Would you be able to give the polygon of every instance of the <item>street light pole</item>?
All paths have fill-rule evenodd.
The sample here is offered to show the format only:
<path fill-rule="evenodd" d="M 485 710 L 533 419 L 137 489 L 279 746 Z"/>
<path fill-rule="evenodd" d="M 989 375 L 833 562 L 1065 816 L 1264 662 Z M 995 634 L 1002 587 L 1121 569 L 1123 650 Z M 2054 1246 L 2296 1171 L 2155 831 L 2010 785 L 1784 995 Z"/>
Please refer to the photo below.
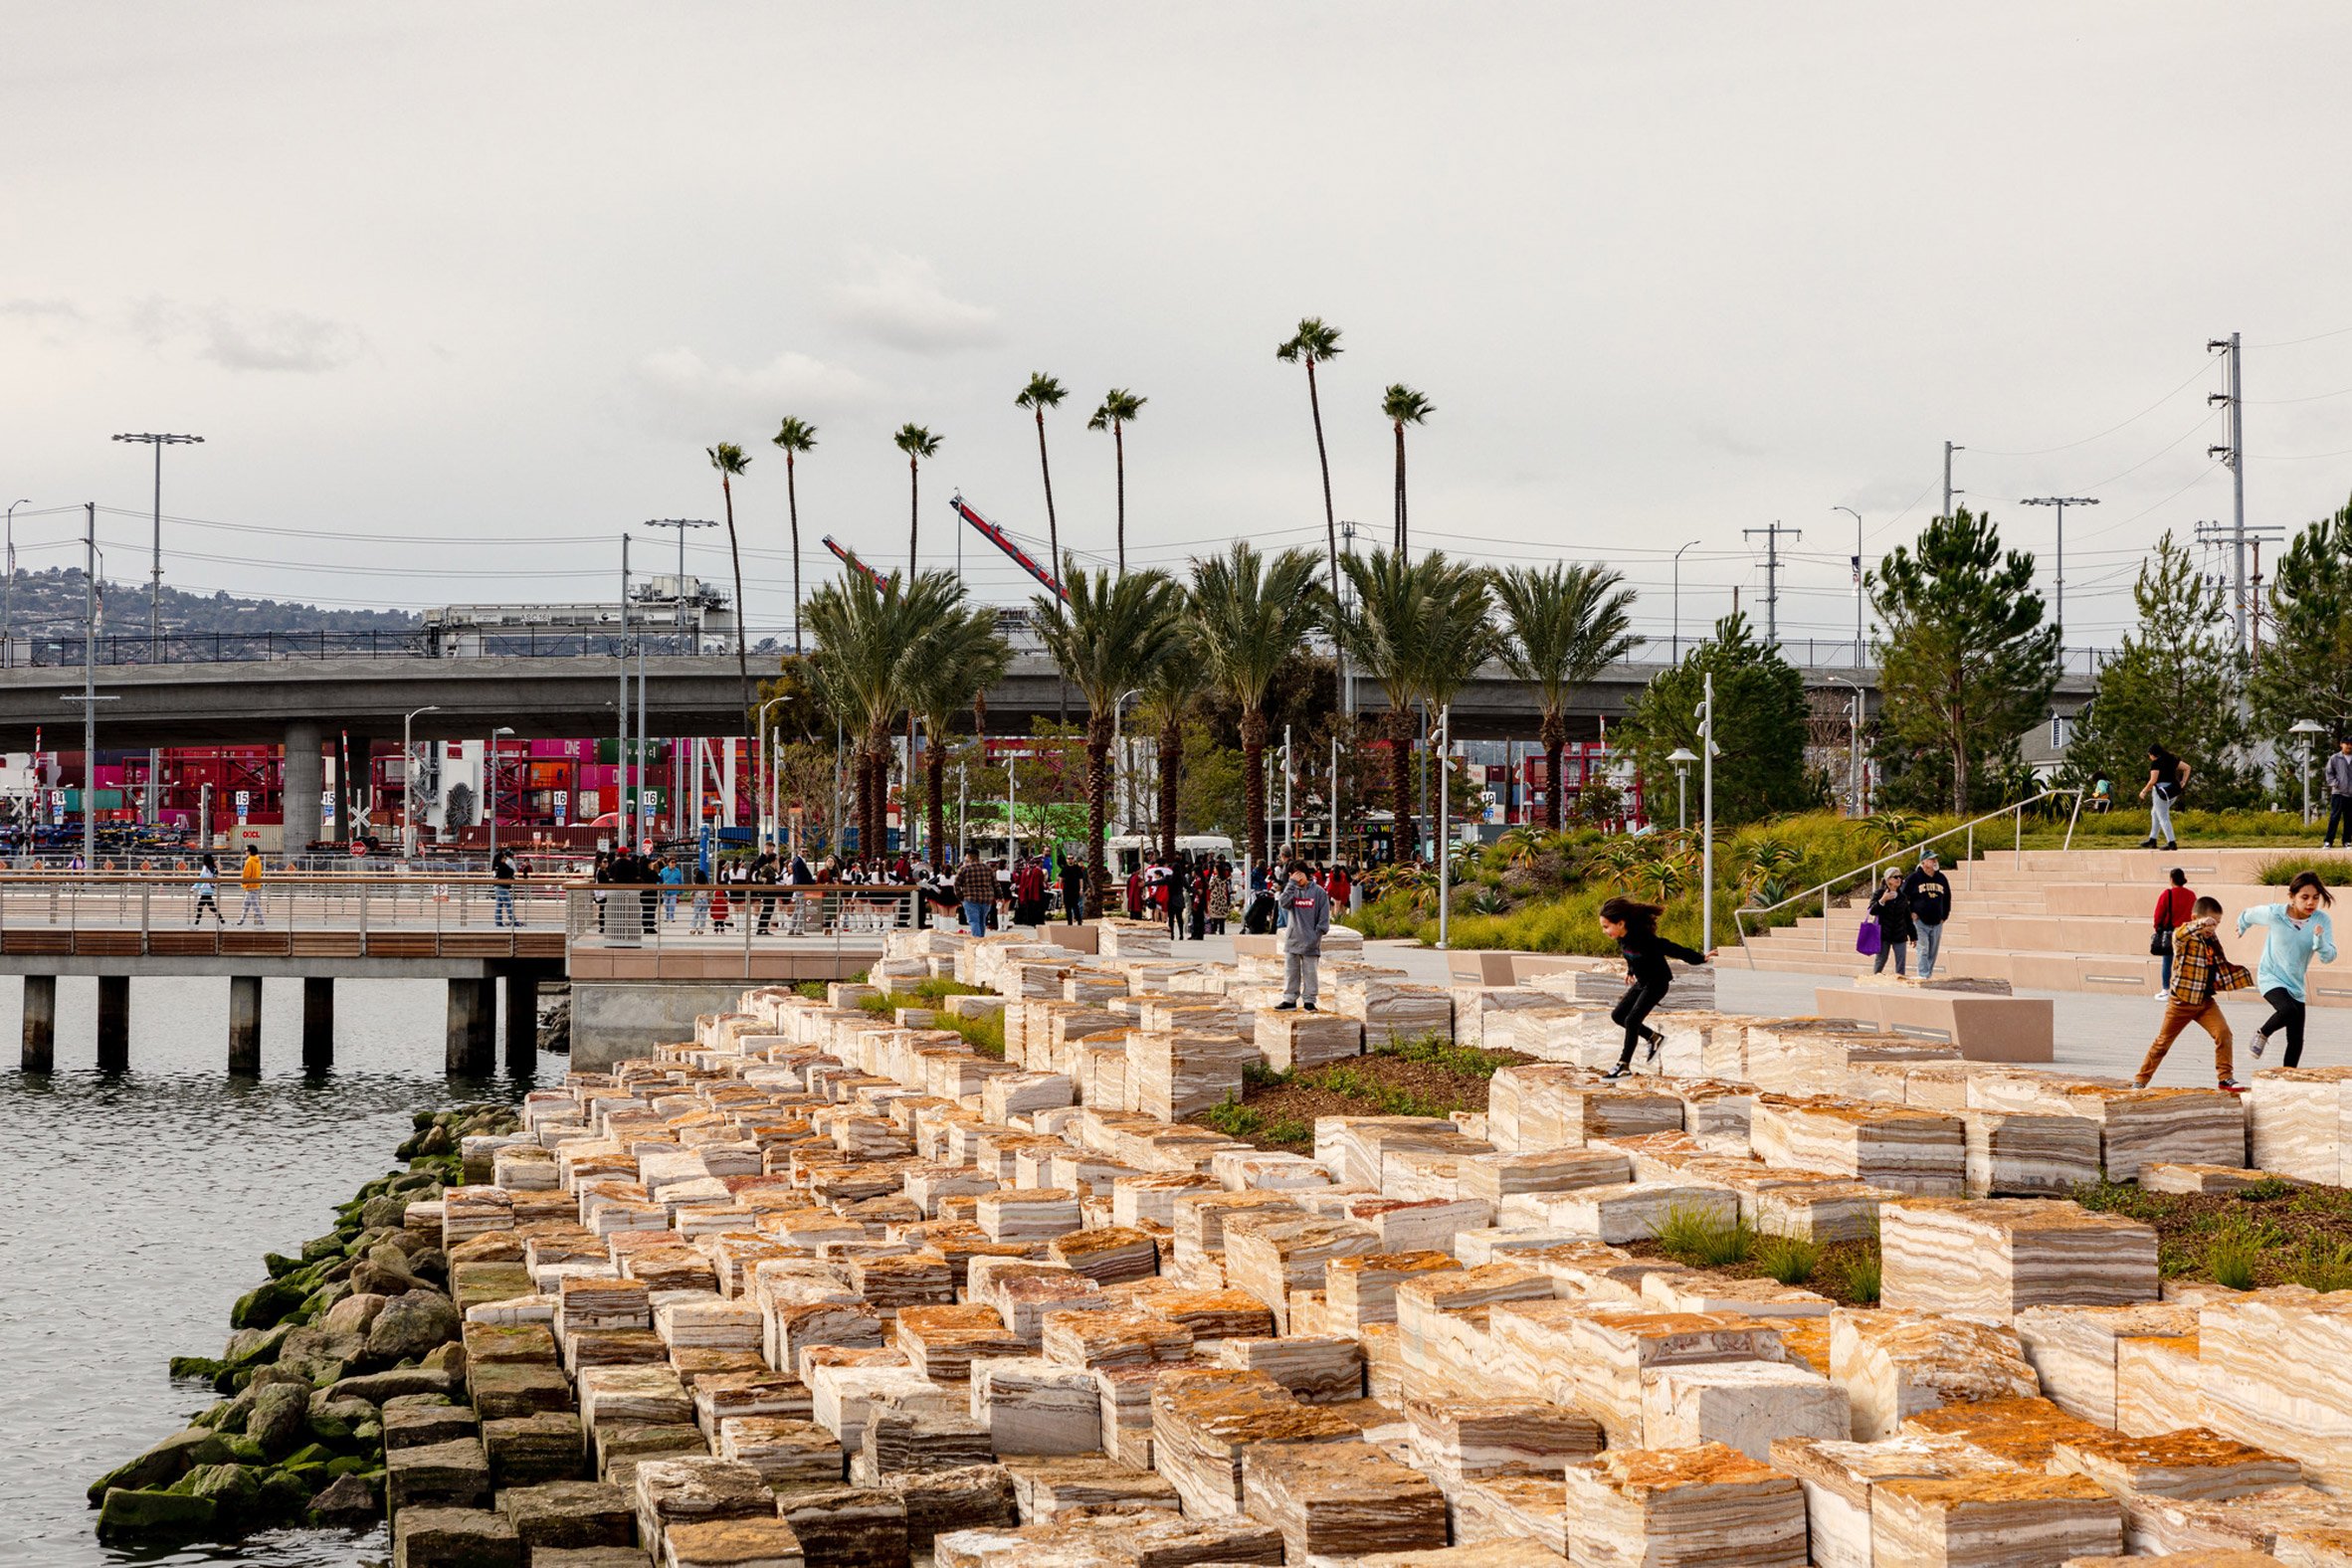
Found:
<path fill-rule="evenodd" d="M 1702 953 L 1712 952 L 1712 903 L 1714 855 L 1712 774 L 1715 752 L 1712 675 L 1709 671 L 1703 678 L 1703 698 L 1697 714 L 1700 720 L 1702 779 L 1702 925 L 1699 948 Z"/>
<path fill-rule="evenodd" d="M 2291 725 L 2289 731 L 2298 737 L 2302 791 L 2302 822 L 2307 829 L 2312 819 L 2310 762 L 2312 757 L 2313 737 L 2323 732 L 2322 726 L 2312 719 L 2304 718 Z"/>
<path fill-rule="evenodd" d="M 1694 539 L 1677 548 L 1673 558 L 1672 616 L 1669 663 L 1678 663 L 1679 601 L 1679 564 L 1682 553 L 1700 541 Z"/>
<path fill-rule="evenodd" d="M 1441 749 L 1437 761 L 1439 781 L 1437 819 L 1434 838 L 1439 871 L 1439 932 L 1437 948 L 1447 950 L 1449 943 L 1450 871 L 1448 754 L 1450 750 L 1450 702 L 1441 705 L 1437 743 Z"/>
<path fill-rule="evenodd" d="M 418 714 L 439 710 L 439 706 L 430 704 L 407 712 L 403 721 L 403 859 L 413 859 L 417 852 L 417 841 L 413 820 L 415 801 L 413 778 L 416 764 L 411 738 L 413 720 Z"/>
<path fill-rule="evenodd" d="M 159 610 L 161 574 L 160 565 L 160 500 L 162 451 L 168 445 L 201 444 L 205 438 L 193 435 L 165 433 L 115 434 L 111 439 L 120 442 L 151 445 L 154 459 L 153 509 L 150 603 L 150 664 L 160 661 Z M 158 810 L 159 749 L 150 747 L 145 791 L 145 819 L 152 826 Z"/>
<path fill-rule="evenodd" d="M 617 646 L 619 671 L 618 729 L 616 764 L 616 820 L 614 845 L 616 850 L 625 850 L 629 845 L 630 809 L 627 793 L 630 717 L 629 688 L 629 639 L 630 537 L 625 530 L 622 539 L 621 583 L 619 603 L 620 628 Z"/>
<path fill-rule="evenodd" d="M 1860 768 L 1859 732 L 1862 716 L 1862 690 L 1858 683 L 1834 676 L 1826 679 L 1847 686 L 1853 693 L 1850 723 L 1850 779 L 1851 815 L 1858 818 L 1863 815 L 1862 779 Z"/>
<path fill-rule="evenodd" d="M 4 590 L 0 590 L 0 666 L 13 665 L 13 593 L 16 565 L 13 544 L 13 512 L 18 506 L 30 503 L 29 498 L 21 498 L 7 506 L 5 524 L 5 554 L 6 582 Z"/>
<path fill-rule="evenodd" d="M 1687 832 L 1686 796 L 1687 771 L 1689 764 L 1698 758 L 1687 747 L 1677 746 L 1666 760 L 1674 766 L 1677 779 L 1677 832 Z"/>
<path fill-rule="evenodd" d="M 2056 559 L 2054 624 L 2058 629 L 2061 664 L 2063 659 L 2063 518 L 2067 505 L 2095 505 L 2100 502 L 2095 497 L 2066 496 L 2046 496 L 2021 499 L 2021 504 L 2056 507 Z"/>
<path fill-rule="evenodd" d="M 686 653 L 688 619 L 686 596 L 686 534 L 688 529 L 716 527 L 717 523 L 710 519 L 657 518 L 645 520 L 645 526 L 676 529 L 678 541 L 678 568 L 674 586 L 675 624 L 679 654 Z M 689 826 L 679 816 L 686 793 L 685 767 L 691 749 L 675 747 L 670 771 L 672 796 L 671 813 L 674 834 L 685 837 Z M 764 778 L 765 754 L 755 760 Z M 765 800 L 766 792 L 763 786 L 754 800 Z"/>
<path fill-rule="evenodd" d="M 1863 667 L 1864 601 L 1862 586 L 1862 516 L 1856 508 L 1839 505 L 1830 509 L 1846 512 L 1855 518 L 1857 529 L 1857 543 L 1852 562 L 1853 580 L 1856 610 L 1855 668 L 1859 671 Z"/>

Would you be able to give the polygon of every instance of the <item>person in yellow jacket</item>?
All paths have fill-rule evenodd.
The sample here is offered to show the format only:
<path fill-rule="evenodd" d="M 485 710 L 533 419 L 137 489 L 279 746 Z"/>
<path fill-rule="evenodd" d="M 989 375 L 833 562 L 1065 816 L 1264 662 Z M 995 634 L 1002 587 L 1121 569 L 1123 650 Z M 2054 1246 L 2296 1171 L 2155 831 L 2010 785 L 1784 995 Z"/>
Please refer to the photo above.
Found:
<path fill-rule="evenodd" d="M 239 923 L 242 927 L 250 915 L 257 927 L 266 924 L 261 894 L 264 869 L 258 850 L 249 849 L 242 866 L 240 880 L 244 894 Z"/>

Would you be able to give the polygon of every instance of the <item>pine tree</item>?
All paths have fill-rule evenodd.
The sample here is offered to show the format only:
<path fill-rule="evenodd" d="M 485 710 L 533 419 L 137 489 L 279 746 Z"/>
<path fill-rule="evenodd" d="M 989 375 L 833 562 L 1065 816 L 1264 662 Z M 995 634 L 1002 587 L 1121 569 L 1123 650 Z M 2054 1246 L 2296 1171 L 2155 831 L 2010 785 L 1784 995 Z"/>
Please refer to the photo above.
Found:
<path fill-rule="evenodd" d="M 2252 803 L 2259 781 L 2243 754 L 2248 735 L 2238 707 L 2246 672 L 2230 633 L 2225 594 L 2196 570 L 2189 553 L 2167 531 L 2140 570 L 2134 589 L 2139 625 L 2099 673 L 2097 689 L 2068 750 L 2069 771 L 2085 781 L 2102 772 L 2112 780 L 2135 783 L 2145 776 L 2146 747 L 2160 743 L 2191 762 L 2202 802 L 2215 805 Z"/>
<path fill-rule="evenodd" d="M 1713 675 L 1716 711 L 1714 801 L 1717 824 L 1736 824 L 1821 805 L 1818 780 L 1808 780 L 1804 761 L 1810 708 L 1800 673 L 1774 649 L 1755 639 L 1744 614 L 1736 613 L 1715 623 L 1714 639 L 1691 650 L 1680 662 L 1654 678 L 1635 699 L 1619 734 L 1632 753 L 1643 782 L 1647 813 L 1653 821 L 1669 821 L 1676 775 L 1666 756 L 1679 745 L 1696 751 L 1700 744 L 1695 714 L 1707 675 Z M 1698 816 L 1698 769 L 1694 764 L 1689 789 L 1692 822 Z"/>
<path fill-rule="evenodd" d="M 1961 508 L 1954 516 L 1933 518 L 1911 547 L 1896 546 L 1868 582 L 1884 631 L 1876 649 L 1881 669 L 1881 726 L 1949 779 L 1944 804 L 1964 816 L 2005 772 L 2022 733 L 2044 718 L 2059 673 L 2058 629 L 2046 623 L 2044 601 L 2033 588 L 2034 556 L 2023 551 L 2003 551 L 1991 517 Z"/>
<path fill-rule="evenodd" d="M 2352 503 L 2328 517 L 2313 521 L 2298 533 L 2278 562 L 2268 595 L 2272 634 L 2266 641 L 2249 686 L 2258 733 L 2279 737 L 2299 718 L 2318 721 L 2332 737 L 2352 732 Z"/>

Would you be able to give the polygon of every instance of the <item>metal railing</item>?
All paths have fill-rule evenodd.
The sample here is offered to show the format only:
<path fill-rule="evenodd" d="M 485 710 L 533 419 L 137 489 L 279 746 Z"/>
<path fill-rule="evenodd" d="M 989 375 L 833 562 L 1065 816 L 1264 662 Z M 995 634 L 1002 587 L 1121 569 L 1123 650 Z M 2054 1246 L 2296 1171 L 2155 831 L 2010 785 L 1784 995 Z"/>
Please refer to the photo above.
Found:
<path fill-rule="evenodd" d="M 222 876 L 37 874 L 0 876 L 0 953 L 190 957 L 215 955 L 425 958 L 452 956 L 560 956 L 568 882 L 497 882 L 463 878 L 268 877 L 256 887 L 243 886 L 234 868 Z"/>
<path fill-rule="evenodd" d="M 1966 836 L 1962 864 L 1966 872 L 1966 886 L 1973 890 L 1973 871 L 1977 856 L 1975 831 L 1980 825 L 2007 817 L 2013 820 L 2014 850 L 2022 854 L 2023 816 L 2027 810 L 2046 801 L 2070 796 L 2073 800 L 2062 848 L 2069 850 L 2085 792 L 2080 786 L 2047 789 L 2036 795 L 1969 820 L 1905 846 L 1888 851 L 1866 863 L 1768 904 L 1743 904 L 1732 911 L 1743 954 L 1754 964 L 1748 949 L 1749 934 L 1744 916 L 1763 917 L 1818 896 L 1822 903 L 1822 946 L 1828 952 L 1830 943 L 1830 915 L 1836 891 L 1859 879 L 1864 888 L 1875 885 L 1882 868 L 1913 858 L 1926 849 L 1956 836 Z"/>
<path fill-rule="evenodd" d="M 913 927 L 921 889 L 905 884 L 861 884 L 691 883 L 676 885 L 573 884 L 566 889 L 564 928 L 570 945 L 649 950 L 685 946 L 706 951 L 718 944 L 778 944 L 811 939 L 879 938 L 885 932 Z"/>

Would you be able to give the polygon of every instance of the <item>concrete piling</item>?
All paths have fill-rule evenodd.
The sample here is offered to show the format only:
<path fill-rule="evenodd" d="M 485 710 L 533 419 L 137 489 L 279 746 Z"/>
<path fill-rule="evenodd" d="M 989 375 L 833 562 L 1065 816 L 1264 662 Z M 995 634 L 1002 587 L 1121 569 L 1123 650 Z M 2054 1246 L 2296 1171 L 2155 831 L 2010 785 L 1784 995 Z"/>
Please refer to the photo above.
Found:
<path fill-rule="evenodd" d="M 229 1074 L 234 1077 L 259 1077 L 261 1073 L 261 1014 L 263 982 L 261 976 L 234 976 L 231 980 L 229 1026 Z"/>
<path fill-rule="evenodd" d="M 333 1063 L 335 984 L 333 977 L 312 977 L 303 978 L 303 999 L 301 1053 L 304 1072 L 314 1074 L 331 1070 Z"/>
<path fill-rule="evenodd" d="M 494 981 L 453 978 L 447 982 L 449 999 L 445 1063 L 447 1073 L 452 1077 L 489 1078 L 494 1070 Z"/>
<path fill-rule="evenodd" d="M 534 975 L 510 973 L 504 977 L 504 1059 L 508 1077 L 526 1078 L 535 1071 L 537 1046 L 538 981 Z"/>
<path fill-rule="evenodd" d="M 23 982 L 23 1033 L 21 1067 L 25 1073 L 53 1073 L 57 978 L 53 975 L 27 975 Z"/>
<path fill-rule="evenodd" d="M 98 977 L 97 1042 L 98 1067 L 100 1072 L 122 1072 L 128 1069 L 129 1002 L 129 977 L 125 975 L 101 976 Z"/>

